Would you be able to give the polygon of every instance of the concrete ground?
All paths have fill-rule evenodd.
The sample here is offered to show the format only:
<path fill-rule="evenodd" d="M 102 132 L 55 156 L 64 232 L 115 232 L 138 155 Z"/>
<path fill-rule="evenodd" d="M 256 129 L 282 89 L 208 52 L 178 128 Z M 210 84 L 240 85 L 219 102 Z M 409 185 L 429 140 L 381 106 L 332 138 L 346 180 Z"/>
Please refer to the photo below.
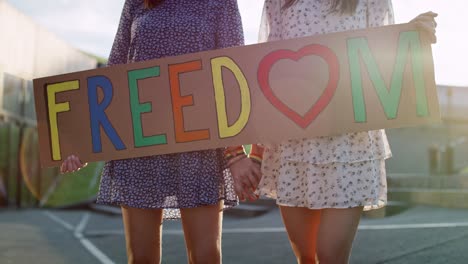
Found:
<path fill-rule="evenodd" d="M 120 217 L 87 211 L 10 210 L 2 210 L 0 214 L 0 263 L 35 263 L 39 264 L 72 263 L 126 263 L 124 236 L 122 230 L 122 222 Z M 396 215 L 379 219 L 362 218 L 355 242 L 351 263 L 465 263 L 468 258 L 468 210 L 450 209 L 427 207 L 413 207 Z M 280 217 L 278 209 L 274 209 L 261 216 L 248 218 L 225 215 L 223 237 L 223 263 L 295 263 Z M 163 263 L 187 263 L 182 232 L 179 221 L 169 221 L 164 224 L 163 245 Z"/>

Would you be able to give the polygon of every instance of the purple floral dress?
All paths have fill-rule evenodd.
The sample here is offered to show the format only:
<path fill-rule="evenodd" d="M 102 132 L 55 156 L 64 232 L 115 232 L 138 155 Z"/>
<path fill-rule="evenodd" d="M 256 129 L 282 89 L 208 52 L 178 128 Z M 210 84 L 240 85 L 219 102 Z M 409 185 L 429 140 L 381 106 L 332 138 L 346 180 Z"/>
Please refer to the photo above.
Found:
<path fill-rule="evenodd" d="M 98 199 L 98 203 L 122 205 L 137 208 L 153 209 L 164 208 L 164 218 L 180 218 L 179 208 L 190 208 L 216 204 L 223 199 L 225 207 L 235 206 L 237 201 L 231 176 L 225 165 L 222 149 L 209 150 L 111 161 L 106 163 L 103 171 Z M 244 41 L 241 20 L 236 0 L 164 0 L 162 4 L 150 10 L 144 8 L 143 0 L 126 0 L 118 30 L 109 59 L 109 65 L 121 64 L 148 60 L 165 57 L 242 45 Z"/>

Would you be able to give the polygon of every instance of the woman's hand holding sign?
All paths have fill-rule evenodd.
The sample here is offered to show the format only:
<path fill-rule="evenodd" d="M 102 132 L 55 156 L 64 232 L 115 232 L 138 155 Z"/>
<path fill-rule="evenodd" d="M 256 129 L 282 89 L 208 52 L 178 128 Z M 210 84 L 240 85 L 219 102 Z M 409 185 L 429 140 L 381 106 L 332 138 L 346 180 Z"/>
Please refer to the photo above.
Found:
<path fill-rule="evenodd" d="M 70 155 L 65 159 L 60 168 L 61 173 L 68 173 L 78 171 L 83 168 L 87 166 L 87 162 L 83 164 L 80 159 L 76 156 L 74 155 Z"/>
<path fill-rule="evenodd" d="M 430 11 L 419 15 L 415 18 L 410 21 L 410 23 L 412 23 L 416 25 L 423 31 L 427 33 L 430 38 L 432 44 L 437 42 L 436 31 L 437 24 L 434 18 L 438 16 L 437 12 L 436 14 Z"/>

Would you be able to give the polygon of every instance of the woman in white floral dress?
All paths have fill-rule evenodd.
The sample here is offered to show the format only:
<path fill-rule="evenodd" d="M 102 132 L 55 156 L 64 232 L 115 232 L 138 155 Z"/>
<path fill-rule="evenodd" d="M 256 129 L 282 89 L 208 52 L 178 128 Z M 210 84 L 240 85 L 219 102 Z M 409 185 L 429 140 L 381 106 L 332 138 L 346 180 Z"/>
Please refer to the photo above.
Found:
<path fill-rule="evenodd" d="M 345 134 L 339 136 L 289 140 L 278 144 L 265 146 L 262 168 L 263 177 L 258 188 L 259 194 L 277 199 L 292 247 L 299 263 L 315 263 L 317 258 L 322 263 L 347 263 L 362 210 L 381 208 L 387 202 L 387 192 L 385 165 L 385 159 L 392 157 L 386 135 L 384 130 L 365 132 Z M 260 42 L 295 38 L 327 33 L 381 26 L 394 23 L 391 0 L 265 0 L 260 36 Z M 414 21 L 435 40 L 435 14 L 431 12 L 420 15 Z"/>

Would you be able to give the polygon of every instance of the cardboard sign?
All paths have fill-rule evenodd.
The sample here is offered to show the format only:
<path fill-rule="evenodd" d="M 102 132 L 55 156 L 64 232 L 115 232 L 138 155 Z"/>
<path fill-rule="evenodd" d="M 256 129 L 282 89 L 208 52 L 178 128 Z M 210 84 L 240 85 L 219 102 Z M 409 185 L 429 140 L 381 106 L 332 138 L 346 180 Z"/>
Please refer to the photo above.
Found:
<path fill-rule="evenodd" d="M 76 154 L 84 161 L 99 161 L 209 149 L 241 144 L 278 142 L 286 139 L 332 135 L 345 133 L 423 124 L 439 120 L 439 112 L 430 42 L 410 24 L 403 24 L 350 32 L 337 33 L 185 55 L 62 75 L 34 80 L 35 95 L 42 166 L 58 166 L 69 154 Z"/>

